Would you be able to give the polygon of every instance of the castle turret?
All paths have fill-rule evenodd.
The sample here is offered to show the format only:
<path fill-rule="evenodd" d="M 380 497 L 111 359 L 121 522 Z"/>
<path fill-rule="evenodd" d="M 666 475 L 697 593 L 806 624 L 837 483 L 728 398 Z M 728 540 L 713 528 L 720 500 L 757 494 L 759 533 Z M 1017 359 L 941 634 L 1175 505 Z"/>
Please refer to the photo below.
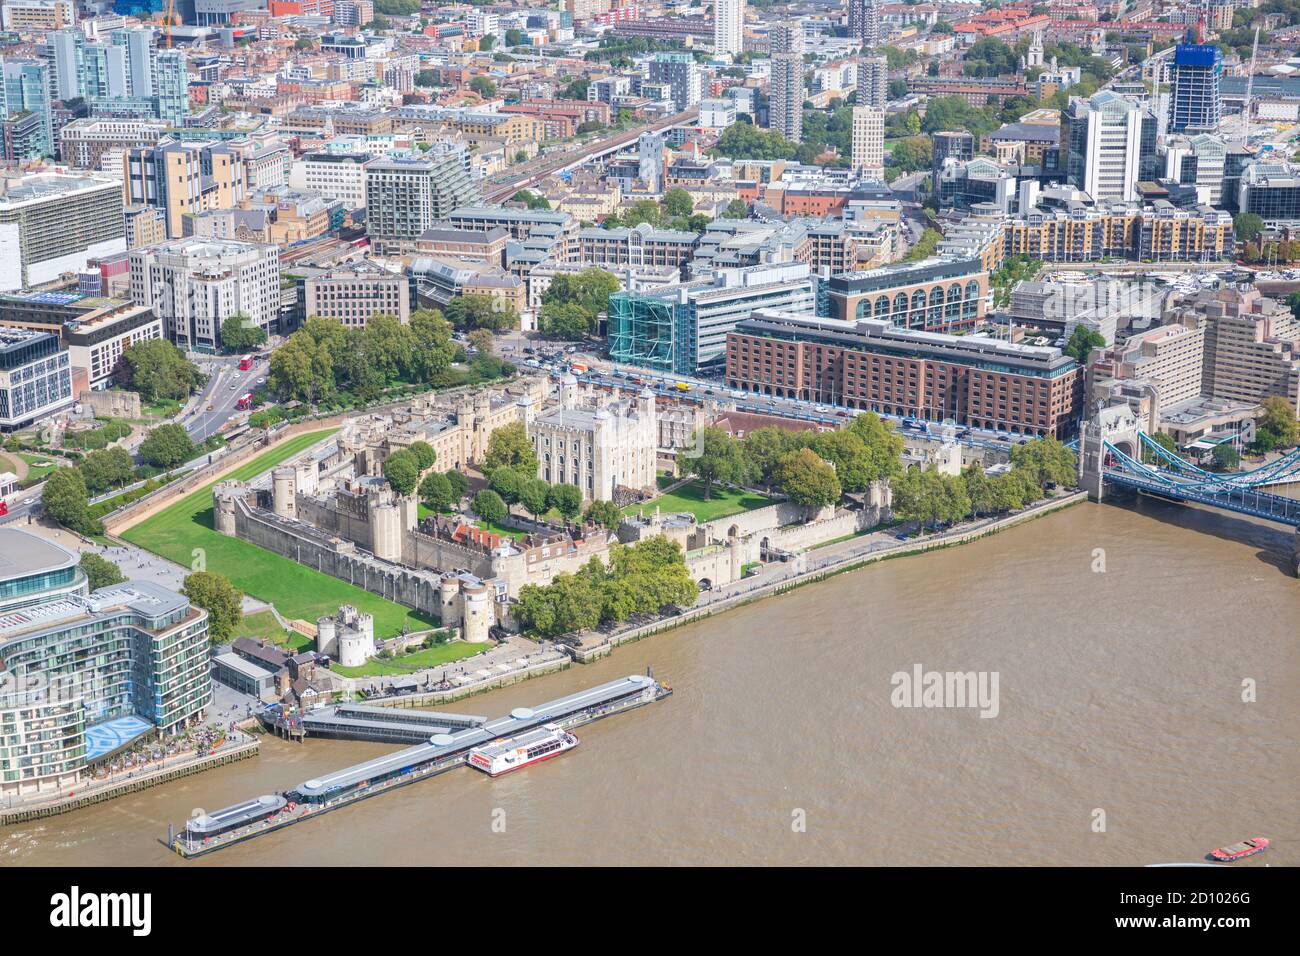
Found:
<path fill-rule="evenodd" d="M 296 471 L 291 465 L 275 468 L 272 474 L 273 502 L 273 510 L 276 515 L 283 518 L 292 519 L 296 518 Z"/>
<path fill-rule="evenodd" d="M 488 641 L 490 629 L 494 622 L 493 591 L 485 582 L 476 584 L 463 584 L 461 590 L 463 605 L 462 639 L 471 643 L 480 643 Z"/>
<path fill-rule="evenodd" d="M 217 532 L 229 536 L 236 536 L 236 520 L 237 500 L 246 495 L 246 486 L 241 482 L 234 481 L 215 484 L 213 489 L 214 503 L 214 527 Z"/>
<path fill-rule="evenodd" d="M 457 627 L 460 623 L 460 580 L 453 574 L 447 574 L 440 579 L 439 588 L 442 627 L 447 628 Z"/>
<path fill-rule="evenodd" d="M 317 621 L 316 651 L 320 654 L 337 657 L 337 625 L 334 616 L 321 616 Z"/>

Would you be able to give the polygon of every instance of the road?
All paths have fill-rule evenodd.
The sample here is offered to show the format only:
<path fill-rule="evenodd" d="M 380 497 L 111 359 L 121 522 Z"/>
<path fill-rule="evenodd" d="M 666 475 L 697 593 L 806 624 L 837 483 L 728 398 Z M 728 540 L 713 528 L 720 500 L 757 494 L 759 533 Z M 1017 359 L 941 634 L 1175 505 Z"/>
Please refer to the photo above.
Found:
<path fill-rule="evenodd" d="M 200 355 L 189 355 L 189 359 L 210 375 L 209 381 L 200 394 L 190 401 L 180 418 L 192 440 L 199 443 L 216 433 L 238 413 L 234 405 L 243 395 L 253 391 L 266 376 L 269 369 L 269 360 L 257 360 L 249 371 L 238 370 L 239 357 Z"/>

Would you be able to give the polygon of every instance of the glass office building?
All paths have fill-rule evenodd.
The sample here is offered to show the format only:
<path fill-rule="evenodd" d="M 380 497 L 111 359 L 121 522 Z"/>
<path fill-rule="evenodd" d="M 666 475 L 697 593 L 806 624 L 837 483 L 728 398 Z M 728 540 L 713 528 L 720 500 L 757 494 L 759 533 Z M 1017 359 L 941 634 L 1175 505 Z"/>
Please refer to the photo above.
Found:
<path fill-rule="evenodd" d="M 91 592 L 73 554 L 44 539 L 18 529 L 0 528 L 0 796 L 21 798 L 60 790 L 79 781 L 86 767 L 148 732 L 177 733 L 201 718 L 211 699 L 207 613 L 183 597 L 152 582 L 132 581 Z"/>

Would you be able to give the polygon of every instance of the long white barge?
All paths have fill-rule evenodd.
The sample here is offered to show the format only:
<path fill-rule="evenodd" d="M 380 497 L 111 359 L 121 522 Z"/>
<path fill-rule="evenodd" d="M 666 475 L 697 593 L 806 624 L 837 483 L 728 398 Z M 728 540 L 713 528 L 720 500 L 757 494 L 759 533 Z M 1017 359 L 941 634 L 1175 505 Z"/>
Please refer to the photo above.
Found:
<path fill-rule="evenodd" d="M 648 675 L 633 675 L 530 708 L 518 707 L 505 716 L 450 732 L 433 733 L 426 742 L 306 781 L 284 792 L 245 801 L 186 824 L 179 834 L 169 833 L 165 844 L 185 858 L 201 856 L 334 810 L 467 764 L 472 752 L 500 745 L 507 739 L 554 727 L 557 733 L 663 699 L 672 694 L 671 686 Z"/>

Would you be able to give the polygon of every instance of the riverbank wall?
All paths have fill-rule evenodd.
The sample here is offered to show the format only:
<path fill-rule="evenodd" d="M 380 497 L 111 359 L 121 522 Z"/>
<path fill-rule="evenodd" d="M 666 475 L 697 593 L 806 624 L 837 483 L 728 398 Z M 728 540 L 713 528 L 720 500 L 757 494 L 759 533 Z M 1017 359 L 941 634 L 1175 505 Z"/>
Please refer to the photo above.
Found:
<path fill-rule="evenodd" d="M 98 786 L 92 781 L 86 782 L 84 790 L 73 790 L 69 796 L 35 805 L 18 804 L 11 808 L 0 809 L 0 827 L 58 815 L 110 800 L 257 755 L 260 750 L 260 741 L 255 738 L 176 766 L 164 767 L 129 778 Z"/>
<path fill-rule="evenodd" d="M 615 647 L 629 643 L 816 582 L 886 560 L 938 550 L 975 541 L 1087 500 L 1086 492 L 1080 492 L 1044 501 L 1024 511 L 964 530 L 958 529 L 867 554 L 848 555 L 841 561 L 804 572 L 707 605 L 688 610 L 677 616 L 656 621 L 607 636 L 603 641 L 566 648 L 573 659 L 580 663 L 589 663 L 609 656 Z"/>

